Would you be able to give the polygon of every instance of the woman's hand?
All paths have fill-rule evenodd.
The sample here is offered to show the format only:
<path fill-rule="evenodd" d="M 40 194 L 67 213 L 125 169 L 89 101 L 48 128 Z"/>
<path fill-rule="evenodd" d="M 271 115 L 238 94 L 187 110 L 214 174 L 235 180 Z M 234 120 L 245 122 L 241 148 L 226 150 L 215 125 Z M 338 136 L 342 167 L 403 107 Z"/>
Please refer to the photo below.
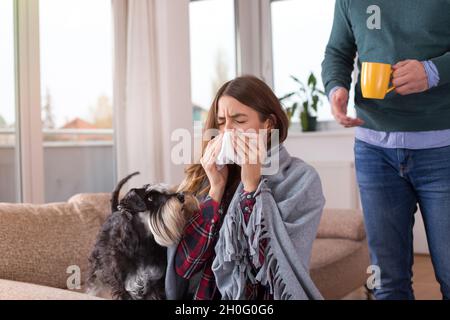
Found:
<path fill-rule="evenodd" d="M 266 149 L 264 143 L 259 142 L 260 136 L 255 133 L 247 133 L 243 134 L 238 132 L 233 140 L 234 147 L 241 161 L 241 179 L 245 192 L 254 192 L 257 188 L 261 179 L 261 163 L 265 156 Z"/>
<path fill-rule="evenodd" d="M 228 175 L 228 168 L 226 165 L 219 171 L 216 165 L 216 160 L 221 148 L 223 135 L 221 134 L 213 139 L 209 142 L 203 155 L 200 160 L 201 165 L 204 169 L 209 180 L 210 186 L 209 196 L 214 200 L 219 203 L 221 202 L 227 181 Z"/>

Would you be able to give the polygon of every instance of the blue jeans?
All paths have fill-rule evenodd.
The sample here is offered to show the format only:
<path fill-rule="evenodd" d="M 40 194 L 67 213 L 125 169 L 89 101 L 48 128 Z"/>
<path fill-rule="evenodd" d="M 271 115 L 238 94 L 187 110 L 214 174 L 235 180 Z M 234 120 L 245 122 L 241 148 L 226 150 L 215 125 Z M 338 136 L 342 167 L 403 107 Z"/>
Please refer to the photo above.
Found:
<path fill-rule="evenodd" d="M 419 150 L 399 149 L 389 149 L 375 146 L 356 139 L 354 148 L 357 179 L 359 185 L 371 260 L 372 264 L 378 266 L 381 272 L 381 287 L 374 291 L 376 299 L 414 299 L 412 284 L 413 246 L 413 235 L 414 215 L 419 205 L 424 222 L 429 247 L 436 278 L 440 285 L 442 294 L 444 299 L 450 299 L 450 146 L 441 148 Z"/>

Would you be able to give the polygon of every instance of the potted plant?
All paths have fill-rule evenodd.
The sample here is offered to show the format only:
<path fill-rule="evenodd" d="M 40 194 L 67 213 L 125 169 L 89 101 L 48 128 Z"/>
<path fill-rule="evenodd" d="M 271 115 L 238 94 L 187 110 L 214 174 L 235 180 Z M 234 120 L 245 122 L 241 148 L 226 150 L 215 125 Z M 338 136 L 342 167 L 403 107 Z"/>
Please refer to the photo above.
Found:
<path fill-rule="evenodd" d="M 300 120 L 302 128 L 302 131 L 307 132 L 312 131 L 316 131 L 317 121 L 317 114 L 318 106 L 322 104 L 321 98 L 326 95 L 323 91 L 317 88 L 317 79 L 312 71 L 308 78 L 306 87 L 299 79 L 294 76 L 290 76 L 300 87 L 295 91 L 291 92 L 280 98 L 281 103 L 286 100 L 293 101 L 291 106 L 285 109 L 289 120 L 289 124 L 291 124 L 291 120 L 299 104 L 301 105 L 303 109 L 300 113 Z"/>

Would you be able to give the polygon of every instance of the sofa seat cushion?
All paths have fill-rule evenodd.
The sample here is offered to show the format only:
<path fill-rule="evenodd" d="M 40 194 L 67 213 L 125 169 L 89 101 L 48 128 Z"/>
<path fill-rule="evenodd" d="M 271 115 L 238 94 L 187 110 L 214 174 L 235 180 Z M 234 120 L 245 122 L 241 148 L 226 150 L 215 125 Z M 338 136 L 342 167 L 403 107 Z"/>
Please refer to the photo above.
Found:
<path fill-rule="evenodd" d="M 0 300 L 96 300 L 101 299 L 85 294 L 66 290 L 26 283 L 0 279 Z"/>
<path fill-rule="evenodd" d="M 367 243 L 365 240 L 359 241 L 340 239 L 316 239 L 313 244 L 310 268 L 311 277 L 326 300 L 327 299 L 341 299 L 347 294 L 361 287 L 369 276 L 366 271 L 370 264 Z"/>
<path fill-rule="evenodd" d="M 325 209 L 323 213 L 317 234 L 317 238 L 329 238 L 348 239 L 356 241 L 364 240 L 366 236 L 363 216 L 360 210 L 333 209 Z"/>

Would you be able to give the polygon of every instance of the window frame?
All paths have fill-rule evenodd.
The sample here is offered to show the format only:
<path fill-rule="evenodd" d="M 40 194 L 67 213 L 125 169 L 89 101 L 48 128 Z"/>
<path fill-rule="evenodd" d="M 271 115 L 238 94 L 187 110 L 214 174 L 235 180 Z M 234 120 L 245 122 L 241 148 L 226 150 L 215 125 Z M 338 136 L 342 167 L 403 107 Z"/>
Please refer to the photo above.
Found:
<path fill-rule="evenodd" d="M 239 16 L 238 10 L 239 10 L 238 4 L 240 0 L 233 0 L 234 22 L 233 20 L 235 34 L 234 35 L 234 58 L 235 62 L 234 69 L 234 73 L 237 77 L 241 74 L 240 69 L 240 61 L 239 28 L 238 16 Z M 188 6 L 192 3 L 197 2 L 201 2 L 214 1 L 212 0 L 188 0 L 189 3 Z M 189 70 L 192 72 L 192 64 L 190 60 Z M 191 17 L 189 13 L 189 19 L 190 21 Z M 190 50 L 189 54 L 191 54 L 191 47 Z M 191 46 L 190 38 L 189 42 Z M 190 14 L 190 9 L 189 7 L 189 12 Z M 195 126 L 195 121 L 193 123 Z M 190 94 L 192 95 L 192 91 Z M 192 88 L 192 83 L 191 86 Z"/>
<path fill-rule="evenodd" d="M 18 164 L 18 175 L 20 190 L 18 198 L 20 202 L 39 203 L 44 203 L 44 169 L 41 115 L 40 72 L 39 24 L 39 1 L 14 0 L 14 21 L 16 88 L 16 119 Z"/>
<path fill-rule="evenodd" d="M 236 55 L 237 69 L 237 75 L 251 74 L 261 78 L 274 90 L 274 58 L 272 32 L 272 17 L 271 6 L 272 2 L 286 1 L 288 0 L 260 0 L 256 1 L 242 0 L 235 0 L 235 6 Z M 343 130 L 334 120 L 318 120 L 318 130 L 323 131 Z M 355 68 L 351 78 L 356 79 L 358 72 Z M 192 1 L 209 1 L 207 0 L 189 0 Z"/>
<path fill-rule="evenodd" d="M 14 9 L 16 92 L 16 134 L 17 138 L 16 153 L 17 160 L 18 198 L 20 202 L 44 203 L 44 170 L 43 145 L 41 119 L 40 64 L 39 27 L 39 0 L 32 1 L 24 0 L 14 0 Z M 257 1 L 239 0 L 234 0 L 235 12 L 236 75 L 252 74 L 261 78 L 272 88 L 274 88 L 271 7 L 272 2 L 286 0 L 261 0 Z M 117 139 L 116 132 L 114 132 L 114 148 L 116 148 Z M 193 1 L 209 1 L 207 0 L 189 0 Z"/>
<path fill-rule="evenodd" d="M 273 87 L 272 53 L 271 24 L 271 15 L 270 8 L 271 0 L 261 0 L 257 1 L 241 0 L 234 0 L 235 22 L 235 54 L 236 64 L 235 69 L 237 75 L 250 74 L 260 77 Z M 201 1 L 211 1 L 209 0 L 190 0 L 190 2 Z"/>
<path fill-rule="evenodd" d="M 266 37 L 263 37 L 263 41 L 266 41 L 265 45 L 271 47 L 271 53 L 270 62 L 272 66 L 271 72 L 272 76 L 272 80 L 273 82 L 273 53 L 272 38 L 271 15 L 271 3 L 277 2 L 288 1 L 290 0 L 261 0 L 265 2 L 266 10 L 268 10 L 268 16 L 262 17 L 265 19 L 262 24 L 270 24 L 270 29 Z M 338 131 L 344 129 L 334 120 L 321 120 L 317 119 L 317 131 Z M 357 68 L 358 55 L 357 57 L 356 55 L 354 63 L 354 69 L 352 73 L 352 82 L 351 86 L 353 87 L 357 79 L 359 72 Z M 274 83 L 272 82 L 272 88 L 274 88 Z M 303 134 L 312 134 L 310 133 L 302 133 Z"/>
<path fill-rule="evenodd" d="M 16 35 L 18 27 L 17 10 L 18 3 L 17 0 L 11 0 L 12 7 L 12 11 L 7 14 L 11 14 L 12 20 L 12 36 L 13 40 L 12 47 L 13 63 L 12 67 L 13 75 L 13 81 L 14 99 L 13 103 L 14 121 L 14 127 L 12 133 L 14 136 L 14 187 L 15 191 L 14 193 L 15 201 L 18 202 L 22 201 L 22 178 L 21 180 L 22 173 L 20 139 L 21 135 L 20 128 L 20 118 L 18 106 L 19 96 L 18 60 L 18 39 Z"/>
<path fill-rule="evenodd" d="M 237 50 L 238 74 L 252 74 L 263 79 L 272 89 L 274 85 L 273 72 L 272 32 L 271 19 L 271 0 L 250 1 L 246 0 L 235 0 L 236 12 L 236 36 L 237 42 L 236 46 Z"/>
<path fill-rule="evenodd" d="M 14 25 L 15 87 L 16 103 L 15 107 L 16 113 L 16 151 L 17 171 L 16 175 L 17 183 L 17 202 L 34 203 L 45 203 L 45 172 L 43 131 L 41 119 L 42 109 L 41 91 L 40 28 L 39 10 L 40 0 L 14 0 Z M 116 155 L 116 135 L 114 129 L 113 136 L 113 154 Z M 117 170 L 117 161 L 113 158 L 114 176 Z"/>

